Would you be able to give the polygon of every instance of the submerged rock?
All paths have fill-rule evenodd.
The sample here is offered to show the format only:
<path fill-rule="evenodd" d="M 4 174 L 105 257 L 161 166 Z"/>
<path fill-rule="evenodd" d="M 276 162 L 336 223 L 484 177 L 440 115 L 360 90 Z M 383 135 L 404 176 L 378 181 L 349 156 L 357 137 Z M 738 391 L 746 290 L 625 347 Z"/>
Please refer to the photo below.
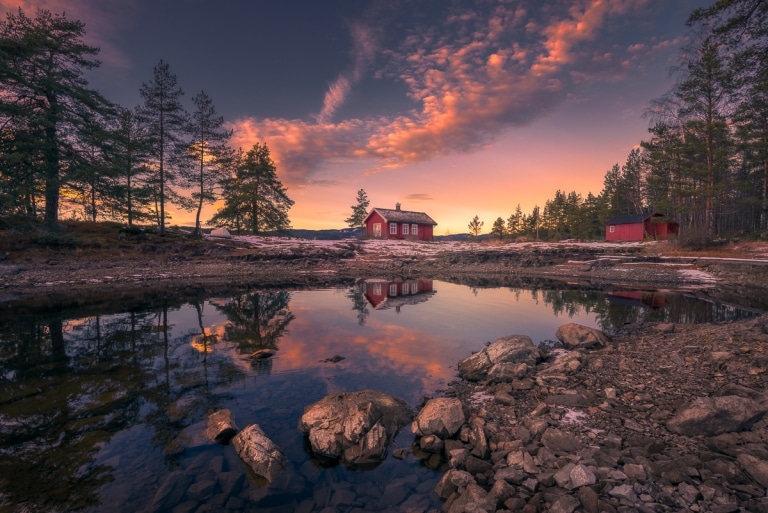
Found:
<path fill-rule="evenodd" d="M 209 439 L 218 443 L 227 443 L 237 433 L 238 428 L 234 421 L 234 417 L 231 411 L 227 409 L 223 409 L 209 415 L 206 430 L 206 434 Z"/>
<path fill-rule="evenodd" d="M 270 440 L 257 424 L 252 424 L 240 431 L 232 440 L 232 444 L 242 460 L 255 475 L 264 479 L 271 484 L 288 465 L 287 459 L 282 450 Z"/>
<path fill-rule="evenodd" d="M 541 358 L 541 351 L 535 347 L 530 337 L 522 335 L 511 335 L 498 339 L 482 350 L 460 361 L 458 365 L 459 374 L 463 378 L 470 381 L 490 380 L 497 382 L 510 382 L 514 380 L 523 378 L 529 374 Z"/>
<path fill-rule="evenodd" d="M 412 414 L 405 401 L 391 395 L 371 390 L 365 390 L 357 392 L 333 394 L 307 407 L 300 421 L 300 429 L 308 438 L 314 453 L 353 465 L 363 465 L 381 462 L 386 457 L 387 447 L 400 428 L 411 420 Z"/>

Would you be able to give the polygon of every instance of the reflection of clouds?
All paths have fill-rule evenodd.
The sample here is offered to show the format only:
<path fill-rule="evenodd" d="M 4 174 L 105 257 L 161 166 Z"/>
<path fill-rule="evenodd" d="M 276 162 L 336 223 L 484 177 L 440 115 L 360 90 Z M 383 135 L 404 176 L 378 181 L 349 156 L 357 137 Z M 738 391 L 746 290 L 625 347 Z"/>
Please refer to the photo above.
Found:
<path fill-rule="evenodd" d="M 353 159 L 373 159 L 375 170 L 399 167 L 445 154 L 466 152 L 486 147 L 504 128 L 528 124 L 571 95 L 583 83 L 596 80 L 620 80 L 662 50 L 665 42 L 624 44 L 605 36 L 624 17 L 637 15 L 647 0 L 583 0 L 579 2 L 548 2 L 523 8 L 502 2 L 451 10 L 450 15 L 429 26 L 414 26 L 394 47 L 378 49 L 383 43 L 363 24 L 353 26 L 355 62 L 352 71 L 341 74 L 328 88 L 321 113 L 310 122 L 302 120 L 242 118 L 232 123 L 236 143 L 246 148 L 257 141 L 267 141 L 290 185 L 303 185 L 313 172 L 334 161 Z M 418 105 L 413 110 L 387 116 L 331 121 L 334 114 L 361 77 L 361 73 L 373 64 L 374 53 L 383 64 L 373 75 L 398 80 L 406 85 L 408 97 Z"/>

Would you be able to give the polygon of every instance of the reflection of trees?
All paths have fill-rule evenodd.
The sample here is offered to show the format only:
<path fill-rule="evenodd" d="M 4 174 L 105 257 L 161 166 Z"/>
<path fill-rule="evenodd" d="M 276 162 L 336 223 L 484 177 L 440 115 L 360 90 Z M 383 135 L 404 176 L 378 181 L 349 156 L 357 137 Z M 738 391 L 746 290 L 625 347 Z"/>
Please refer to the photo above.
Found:
<path fill-rule="evenodd" d="M 138 420 L 140 400 L 131 390 L 140 388 L 147 376 L 136 363 L 137 348 L 124 333 L 125 323 L 97 316 L 73 322 L 56 318 L 22 318 L 0 323 L 0 374 L 2 378 L 3 398 L 0 402 L 0 479 L 5 500 L 12 504 L 29 504 L 44 509 L 57 508 L 69 510 L 98 505 L 98 489 L 111 479 L 109 467 L 94 464 L 93 459 L 112 434 Z M 134 316 L 123 321 L 141 322 Z"/>
<path fill-rule="evenodd" d="M 225 305 L 216 307 L 232 322 L 225 328 L 224 339 L 236 344 L 240 353 L 245 354 L 251 353 L 258 349 L 277 349 L 277 342 L 286 332 L 288 326 L 295 317 L 288 307 L 291 297 L 288 291 L 267 291 L 245 294 L 234 297 Z"/>
<path fill-rule="evenodd" d="M 151 311 L 114 314 L 95 313 L 85 317 L 67 319 L 57 315 L 0 319 L 0 507 L 0 511 L 15 511 L 16 505 L 25 504 L 30 511 L 56 510 L 67 511 L 98 506 L 100 489 L 112 479 L 112 467 L 96 463 L 99 452 L 119 432 L 125 432 L 133 426 L 143 425 L 152 430 L 154 444 L 173 457 L 180 449 L 173 443 L 182 429 L 201 419 L 208 409 L 221 401 L 210 392 L 219 389 L 216 385 L 242 379 L 243 371 L 233 363 L 227 354 L 218 355 L 193 350 L 192 340 L 201 335 L 212 348 L 214 341 L 205 331 L 194 328 L 188 333 L 175 333 L 169 319 L 170 305 L 164 305 Z M 202 304 L 198 305 L 198 322 L 202 322 Z M 139 507 L 144 498 L 136 497 Z M 138 452 L 152 449 L 137 447 Z"/>
<path fill-rule="evenodd" d="M 367 300 L 365 299 L 366 285 L 364 281 L 356 284 L 350 288 L 346 295 L 346 297 L 352 300 L 353 305 L 352 310 L 357 312 L 358 323 L 360 326 L 364 326 L 370 313 Z"/>

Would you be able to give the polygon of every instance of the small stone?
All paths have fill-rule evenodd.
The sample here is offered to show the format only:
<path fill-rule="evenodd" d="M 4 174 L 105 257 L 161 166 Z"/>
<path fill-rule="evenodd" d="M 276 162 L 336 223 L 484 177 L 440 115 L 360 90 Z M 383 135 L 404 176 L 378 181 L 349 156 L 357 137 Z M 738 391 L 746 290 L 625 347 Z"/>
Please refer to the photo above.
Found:
<path fill-rule="evenodd" d="M 610 496 L 619 498 L 620 499 L 625 499 L 633 503 L 637 502 L 638 498 L 635 492 L 631 486 L 627 484 L 622 485 L 613 488 L 608 492 Z"/>
<path fill-rule="evenodd" d="M 579 487 L 595 484 L 597 481 L 595 474 L 586 466 L 579 464 L 574 467 L 569 474 L 571 488 L 581 488 Z"/>

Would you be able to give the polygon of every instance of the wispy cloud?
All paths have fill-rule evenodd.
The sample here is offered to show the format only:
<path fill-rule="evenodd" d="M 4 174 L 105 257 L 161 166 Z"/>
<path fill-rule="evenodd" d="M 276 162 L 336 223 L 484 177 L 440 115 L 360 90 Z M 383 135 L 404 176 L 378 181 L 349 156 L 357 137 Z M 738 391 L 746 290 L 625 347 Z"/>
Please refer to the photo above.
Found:
<path fill-rule="evenodd" d="M 593 80 L 622 80 L 663 44 L 655 41 L 634 41 L 622 44 L 605 36 L 613 24 L 637 13 L 647 0 L 583 0 L 579 2 L 529 3 L 525 9 L 511 2 L 479 2 L 473 9 L 454 9 L 438 23 L 428 27 L 415 27 L 394 46 L 379 48 L 381 38 L 363 24 L 352 26 L 354 44 L 353 65 L 329 86 L 321 112 L 310 121 L 277 119 L 241 119 L 232 123 L 237 143 L 247 146 L 256 141 L 267 141 L 290 185 L 306 183 L 314 172 L 350 159 L 369 159 L 371 173 L 445 155 L 473 151 L 489 145 L 504 129 L 531 123 L 572 95 L 583 84 Z M 378 65 L 373 74 L 406 84 L 408 97 L 418 106 L 410 111 L 364 119 L 332 120 L 352 89 L 372 67 L 376 55 Z"/>
<path fill-rule="evenodd" d="M 342 73 L 330 86 L 325 95 L 322 109 L 316 118 L 318 123 L 322 124 L 330 122 L 339 107 L 343 104 L 355 83 L 359 82 L 374 59 L 378 46 L 376 31 L 370 27 L 360 23 L 351 24 L 351 32 L 353 43 L 354 62 L 352 68 Z"/>

